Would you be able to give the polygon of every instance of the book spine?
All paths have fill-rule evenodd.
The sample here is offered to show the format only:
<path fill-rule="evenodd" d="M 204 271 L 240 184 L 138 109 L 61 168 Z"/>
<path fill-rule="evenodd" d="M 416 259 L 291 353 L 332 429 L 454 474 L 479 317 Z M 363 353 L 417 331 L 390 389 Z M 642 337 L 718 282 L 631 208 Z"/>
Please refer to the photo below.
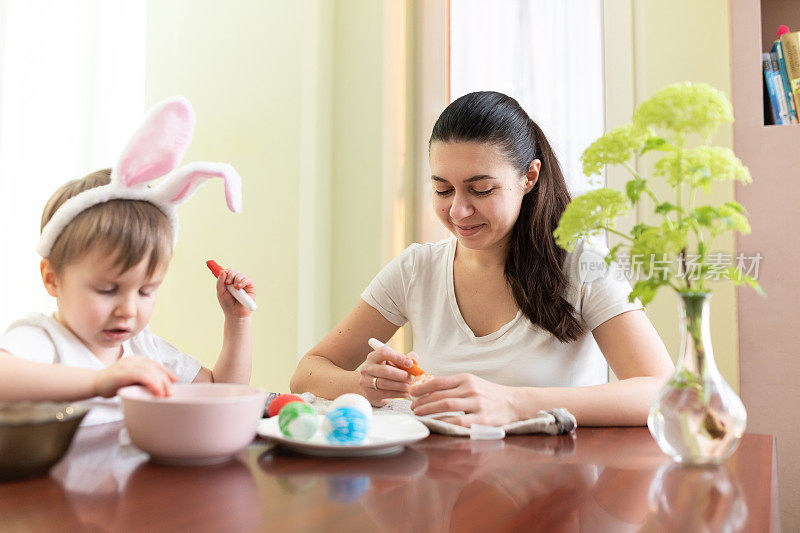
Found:
<path fill-rule="evenodd" d="M 797 110 L 792 93 L 791 86 L 787 70 L 783 51 L 783 47 L 780 40 L 778 38 L 773 44 L 772 52 L 774 52 L 778 59 L 778 65 L 782 83 L 785 91 L 785 96 L 789 109 L 790 121 L 793 125 L 799 122 Z"/>
<path fill-rule="evenodd" d="M 771 68 L 777 99 L 779 103 L 779 113 L 781 121 L 781 124 L 791 124 L 788 103 L 786 99 L 786 95 L 779 69 L 779 65 L 777 55 L 774 53 L 770 53 L 771 64 Z"/>
<path fill-rule="evenodd" d="M 769 53 L 762 53 L 762 60 L 764 75 L 764 79 L 767 87 L 771 105 L 773 124 L 781 125 L 779 113 L 780 107 L 777 97 L 772 69 L 771 59 Z"/>
<path fill-rule="evenodd" d="M 780 38 L 781 43 L 791 90 L 796 109 L 800 110 L 800 32 L 784 33 Z"/>

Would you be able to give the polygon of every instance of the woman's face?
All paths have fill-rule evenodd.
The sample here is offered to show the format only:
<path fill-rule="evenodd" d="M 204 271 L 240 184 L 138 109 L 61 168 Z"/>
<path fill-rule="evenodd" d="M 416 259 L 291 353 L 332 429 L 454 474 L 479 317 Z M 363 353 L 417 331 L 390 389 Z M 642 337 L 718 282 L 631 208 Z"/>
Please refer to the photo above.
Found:
<path fill-rule="evenodd" d="M 472 142 L 434 142 L 430 149 L 431 182 L 433 189 L 433 207 L 438 217 L 447 229 L 457 237 L 459 243 L 470 249 L 483 250 L 503 245 L 508 242 L 511 232 L 519 214 L 523 196 L 531 190 L 536 182 L 540 165 L 539 160 L 534 160 L 527 174 L 520 174 L 498 147 L 492 144 Z"/>

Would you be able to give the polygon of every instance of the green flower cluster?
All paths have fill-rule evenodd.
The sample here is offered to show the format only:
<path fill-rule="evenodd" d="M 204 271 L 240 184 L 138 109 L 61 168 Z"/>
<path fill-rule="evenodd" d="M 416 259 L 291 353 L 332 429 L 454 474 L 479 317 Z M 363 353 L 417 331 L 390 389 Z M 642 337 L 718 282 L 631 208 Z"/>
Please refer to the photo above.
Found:
<path fill-rule="evenodd" d="M 630 205 L 623 194 L 615 190 L 607 188 L 601 188 L 576 197 L 568 206 L 560 220 L 558 228 L 553 232 L 559 246 L 569 251 L 573 251 L 579 239 L 588 239 L 601 230 L 614 230 L 616 217 L 629 211 Z"/>
<path fill-rule="evenodd" d="M 752 180 L 747 169 L 729 148 L 713 146 L 700 146 L 695 148 L 681 151 L 676 150 L 669 153 L 657 162 L 654 167 L 654 175 L 667 178 L 668 183 L 674 187 L 682 182 L 686 182 L 692 187 L 700 187 L 709 194 L 712 181 L 738 181 L 749 184 Z"/>
<path fill-rule="evenodd" d="M 698 189 L 708 194 L 713 181 L 751 182 L 748 170 L 730 149 L 702 144 L 692 148 L 685 146 L 692 133 L 706 140 L 721 124 L 733 121 L 731 105 L 723 93 L 707 84 L 686 82 L 671 85 L 659 91 L 635 110 L 632 123 L 615 128 L 592 143 L 582 154 L 583 171 L 587 176 L 600 175 L 606 165 L 621 164 L 634 176 L 626 185 L 624 193 L 607 188 L 598 189 L 575 198 L 566 208 L 554 233 L 557 243 L 566 250 L 573 251 L 579 239 L 587 239 L 604 230 L 622 237 L 626 241 L 613 247 L 605 260 L 614 261 L 622 248 L 628 248 L 631 256 L 658 258 L 660 268 L 646 267 L 635 284 L 631 299 L 638 297 L 647 305 L 661 286 L 668 285 L 679 292 L 707 292 L 703 275 L 693 282 L 687 274 L 687 258 L 691 256 L 692 265 L 701 274 L 710 271 L 708 257 L 714 238 L 727 231 L 750 233 L 750 228 L 744 208 L 735 201 L 717 205 L 696 205 Z M 675 191 L 675 203 L 661 201 L 633 165 L 636 157 L 651 151 L 661 152 L 662 156 L 654 163 L 653 176 L 664 179 Z M 616 230 L 616 218 L 629 212 L 633 206 L 642 204 L 647 198 L 653 205 L 653 211 L 662 221 L 657 225 L 637 224 L 628 235 Z M 734 284 L 747 284 L 763 294 L 756 281 L 733 266 L 728 273 Z M 696 246 L 696 254 L 687 253 L 691 242 Z"/>
<path fill-rule="evenodd" d="M 633 124 L 639 128 L 654 128 L 667 130 L 675 140 L 682 141 L 687 134 L 694 133 L 707 139 L 721 124 L 733 122 L 732 106 L 723 93 L 709 84 L 684 82 L 671 85 L 662 89 L 636 109 L 633 116 Z"/>
<path fill-rule="evenodd" d="M 610 131 L 595 141 L 582 155 L 583 171 L 586 176 L 600 175 L 607 164 L 621 164 L 626 162 L 641 149 L 649 133 L 636 128 L 631 124 L 626 124 Z"/>

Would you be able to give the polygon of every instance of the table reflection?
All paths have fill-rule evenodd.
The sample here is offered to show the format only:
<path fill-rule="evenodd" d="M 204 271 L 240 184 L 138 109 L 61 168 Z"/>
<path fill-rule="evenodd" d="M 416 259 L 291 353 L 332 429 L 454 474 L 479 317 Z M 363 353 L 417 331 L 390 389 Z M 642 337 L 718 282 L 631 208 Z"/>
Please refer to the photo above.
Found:
<path fill-rule="evenodd" d="M 296 455 L 276 447 L 263 453 L 258 457 L 258 465 L 264 473 L 275 476 L 279 487 L 288 494 L 296 494 L 308 491 L 315 487 L 318 479 L 326 485 L 326 497 L 331 501 L 341 503 L 350 503 L 360 500 L 370 488 L 379 492 L 408 483 L 426 473 L 428 461 L 425 455 L 411 448 L 404 449 L 401 453 L 387 457 L 364 457 L 353 459 L 321 458 L 310 458 Z"/>
<path fill-rule="evenodd" d="M 747 520 L 747 507 L 741 487 L 725 465 L 709 467 L 692 467 L 674 463 L 667 463 L 661 467 L 650 486 L 649 492 L 650 512 L 645 530 L 650 531 L 714 531 L 727 532 L 742 531 Z"/>
<path fill-rule="evenodd" d="M 189 530 L 386 531 L 514 530 L 535 531 L 716 531 L 769 530 L 778 495 L 766 484 L 774 467 L 774 440 L 767 436 L 747 435 L 734 456 L 720 468 L 688 468 L 671 462 L 660 451 L 645 428 L 579 428 L 575 434 L 563 436 L 512 436 L 500 441 L 481 441 L 433 435 L 390 457 L 329 458 L 294 455 L 259 439 L 228 463 L 202 467 L 170 467 L 150 463 L 146 454 L 119 440 L 120 423 L 81 429 L 65 459 L 46 477 L 0 484 L 0 530 L 177 531 Z"/>
<path fill-rule="evenodd" d="M 50 476 L 62 490 L 52 489 L 61 495 L 81 529 L 96 531 L 109 531 L 125 529 L 168 530 L 193 524 L 201 524 L 212 529 L 230 530 L 230 521 L 219 521 L 220 514 L 214 510 L 219 504 L 237 516 L 237 530 L 248 531 L 258 528 L 261 522 L 259 495 L 251 472 L 245 464 L 247 453 L 243 452 L 235 459 L 219 465 L 195 467 L 176 467 L 162 466 L 149 462 L 149 456 L 130 444 L 123 432 L 123 424 L 105 424 L 80 429 L 69 453 L 51 472 Z M 191 519 L 176 523 L 170 510 L 179 505 L 192 510 Z M 169 500 L 150 497 L 155 486 L 159 486 L 159 494 L 170 494 Z"/>
<path fill-rule="evenodd" d="M 517 528 L 527 530 L 576 530 L 588 524 L 615 531 L 638 530 L 645 522 L 648 511 L 648 487 L 663 459 L 659 456 L 638 462 L 636 467 L 600 439 L 581 446 L 574 435 L 539 436 L 492 441 L 439 437 L 428 438 L 394 457 L 340 459 L 303 457 L 277 448 L 264 453 L 257 459 L 260 470 L 275 481 L 285 495 L 284 505 L 301 507 L 323 495 L 332 504 L 344 505 L 349 516 L 365 517 L 372 528 L 383 531 L 437 531 Z M 633 448 L 639 443 L 650 446 L 653 442 L 633 433 L 629 442 Z M 343 514 L 329 507 L 326 511 L 339 517 Z M 282 504 L 275 501 L 272 513 Z M 498 516 L 504 517 L 502 524 L 495 521 Z"/>

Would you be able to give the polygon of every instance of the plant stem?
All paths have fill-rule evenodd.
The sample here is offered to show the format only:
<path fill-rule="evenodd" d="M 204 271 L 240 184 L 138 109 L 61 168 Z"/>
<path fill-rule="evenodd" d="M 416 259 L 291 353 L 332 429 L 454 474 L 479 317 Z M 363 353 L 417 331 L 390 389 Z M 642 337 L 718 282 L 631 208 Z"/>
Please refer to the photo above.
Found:
<path fill-rule="evenodd" d="M 638 179 L 642 179 L 637 171 L 626 161 L 622 163 L 625 168 L 629 171 L 634 178 Z"/>
<path fill-rule="evenodd" d="M 628 235 L 625 234 L 606 226 L 601 226 L 601 228 L 600 228 L 624 238 L 632 242 L 634 241 L 634 239 Z"/>
<path fill-rule="evenodd" d="M 660 205 L 662 203 L 655 193 L 645 182 L 644 192 L 649 196 L 656 206 Z M 623 166 L 637 179 L 642 179 L 636 170 L 627 162 L 623 162 Z M 663 214 L 664 221 L 671 230 L 674 229 L 673 222 L 669 217 L 668 214 Z"/>
<path fill-rule="evenodd" d="M 708 249 L 707 247 L 703 246 L 704 240 L 701 227 L 696 224 L 691 224 L 697 239 L 698 245 L 698 250 L 700 254 L 697 262 L 704 265 Z M 690 201 L 689 205 L 690 213 L 694 211 L 696 203 L 697 188 L 693 183 L 690 192 Z M 703 290 L 704 286 L 704 280 L 702 275 L 698 281 L 697 290 Z M 687 284 L 688 282 L 688 276 L 687 278 Z"/>
<path fill-rule="evenodd" d="M 682 165 L 682 157 L 684 141 L 681 138 L 677 147 L 677 171 L 676 204 L 678 208 L 677 213 L 677 221 L 679 229 L 682 225 L 682 184 L 683 180 Z"/>

